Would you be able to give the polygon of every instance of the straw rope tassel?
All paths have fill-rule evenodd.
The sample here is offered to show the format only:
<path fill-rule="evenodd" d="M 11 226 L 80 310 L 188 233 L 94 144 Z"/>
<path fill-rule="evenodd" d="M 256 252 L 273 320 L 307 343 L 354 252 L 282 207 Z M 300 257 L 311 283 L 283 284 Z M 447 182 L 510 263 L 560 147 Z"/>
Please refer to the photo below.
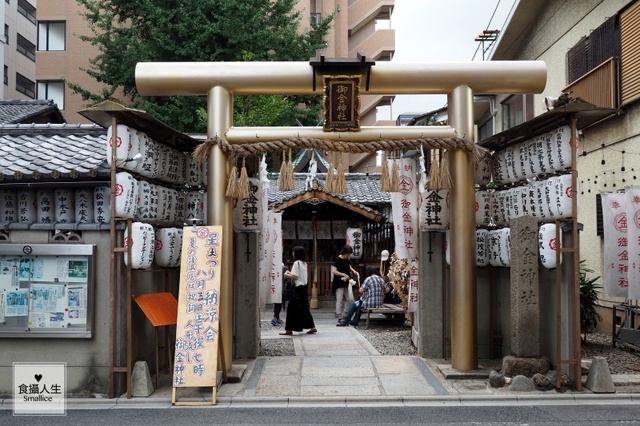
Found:
<path fill-rule="evenodd" d="M 233 159 L 233 165 L 229 174 L 227 187 L 225 196 L 233 198 L 237 196 L 237 168 L 235 163 L 236 159 Z"/>
<path fill-rule="evenodd" d="M 396 153 L 394 152 L 393 160 L 390 177 L 389 184 L 389 188 L 390 192 L 398 192 L 399 170 L 399 166 L 396 160 Z"/>
<path fill-rule="evenodd" d="M 436 150 L 430 150 L 430 157 L 431 161 L 430 163 L 428 177 L 428 183 L 427 188 L 430 190 L 436 190 L 440 189 L 439 186 L 439 175 L 440 177 L 439 168 L 439 164 L 437 160 L 438 156 Z"/>
<path fill-rule="evenodd" d="M 388 162 L 387 153 L 385 150 L 382 165 L 380 183 L 380 191 L 383 192 L 389 192 L 389 175 Z"/>
<path fill-rule="evenodd" d="M 287 165 L 287 176 L 286 174 L 287 179 L 286 181 L 287 187 L 289 191 L 295 190 L 296 186 L 295 178 L 295 174 L 292 162 L 292 151 L 293 150 L 289 149 L 289 159 Z"/>
<path fill-rule="evenodd" d="M 245 162 L 245 158 L 243 156 L 242 162 L 242 166 L 240 176 L 237 187 L 237 196 L 241 199 L 245 199 L 249 197 L 249 180 Z"/>
<path fill-rule="evenodd" d="M 446 159 L 446 154 L 445 156 L 443 152 L 442 158 L 440 162 L 440 183 L 441 189 L 450 189 L 453 185 L 452 179 L 449 172 L 448 163 Z"/>
<path fill-rule="evenodd" d="M 347 193 L 346 180 L 342 162 L 342 153 L 339 153 L 338 167 L 337 169 L 336 176 L 335 193 L 343 194 Z"/>
<path fill-rule="evenodd" d="M 334 181 L 333 172 L 333 151 L 330 155 L 330 159 L 327 173 L 325 183 L 325 192 L 329 193 L 333 193 L 334 189 L 334 184 L 333 179 Z"/>

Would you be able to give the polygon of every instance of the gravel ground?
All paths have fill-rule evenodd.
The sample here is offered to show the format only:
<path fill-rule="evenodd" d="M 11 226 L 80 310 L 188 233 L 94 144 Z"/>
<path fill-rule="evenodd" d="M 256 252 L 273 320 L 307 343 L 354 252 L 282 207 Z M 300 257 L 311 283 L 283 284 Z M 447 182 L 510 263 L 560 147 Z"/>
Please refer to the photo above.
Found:
<path fill-rule="evenodd" d="M 611 336 L 604 333 L 588 333 L 587 342 L 582 344 L 582 359 L 591 359 L 596 356 L 605 357 L 613 374 L 640 374 L 640 353 L 635 351 L 611 346 Z M 372 323 L 367 331 L 362 326 L 357 329 L 381 355 L 416 356 L 417 352 L 410 339 L 410 326 L 389 325 Z M 295 352 L 292 339 L 262 339 L 259 356 L 295 356 Z M 282 325 L 274 328 L 269 321 L 262 321 L 261 326 L 264 330 L 275 329 L 283 329 Z M 630 366 L 637 367 L 637 369 L 631 369 Z"/>

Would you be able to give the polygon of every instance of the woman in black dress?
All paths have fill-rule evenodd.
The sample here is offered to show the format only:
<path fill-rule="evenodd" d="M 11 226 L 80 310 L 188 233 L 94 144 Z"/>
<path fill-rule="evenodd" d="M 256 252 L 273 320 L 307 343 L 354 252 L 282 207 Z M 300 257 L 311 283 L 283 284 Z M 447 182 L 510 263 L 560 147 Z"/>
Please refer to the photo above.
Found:
<path fill-rule="evenodd" d="M 291 269 L 285 273 L 285 278 L 295 281 L 297 300 L 289 301 L 287 308 L 287 313 L 285 325 L 285 330 L 279 334 L 284 335 L 292 335 L 294 331 L 301 332 L 305 329 L 309 329 L 306 334 L 313 334 L 317 332 L 312 315 L 310 311 L 307 285 L 308 278 L 307 265 L 306 261 L 307 257 L 305 249 L 300 246 L 295 246 L 293 250 L 294 263 Z"/>

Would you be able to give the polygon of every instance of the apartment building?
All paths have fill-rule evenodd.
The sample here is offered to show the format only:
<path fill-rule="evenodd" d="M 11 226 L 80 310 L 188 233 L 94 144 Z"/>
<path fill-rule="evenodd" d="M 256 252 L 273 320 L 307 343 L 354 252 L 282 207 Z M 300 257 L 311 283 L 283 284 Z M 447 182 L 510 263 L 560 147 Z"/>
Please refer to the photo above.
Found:
<path fill-rule="evenodd" d="M 32 99 L 36 98 L 35 75 L 35 63 L 37 28 L 35 0 L 31 2 L 27 0 L 6 0 L 0 4 L 0 15 L 3 19 L 3 36 L 0 40 L 0 55 L 3 59 L 3 83 L 1 91 L 1 99 Z"/>

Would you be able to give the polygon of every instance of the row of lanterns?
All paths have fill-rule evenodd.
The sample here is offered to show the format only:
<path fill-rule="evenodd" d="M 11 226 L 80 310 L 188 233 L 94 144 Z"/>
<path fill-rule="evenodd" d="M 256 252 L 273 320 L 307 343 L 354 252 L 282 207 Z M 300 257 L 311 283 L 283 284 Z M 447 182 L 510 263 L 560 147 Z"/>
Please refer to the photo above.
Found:
<path fill-rule="evenodd" d="M 0 190 L 0 222 L 39 223 L 98 223 L 110 221 L 110 187 L 94 187 L 96 188 L 31 189 L 17 190 Z M 182 223 L 193 218 L 204 219 L 206 196 L 205 192 L 195 191 L 183 192 L 142 181 L 137 181 L 128 173 L 122 172 L 117 175 L 116 196 L 116 216 L 158 223 L 173 224 Z"/>
<path fill-rule="evenodd" d="M 511 267 L 511 233 L 510 228 L 502 228 L 493 230 L 481 229 L 476 230 L 476 265 L 480 267 L 492 266 L 497 267 Z M 562 245 L 562 241 L 558 244 L 556 237 L 556 224 L 543 224 L 539 227 L 538 234 L 538 238 L 539 258 L 542 265 L 548 269 L 552 269 L 556 267 L 556 251 Z M 448 230 L 445 237 L 446 255 L 446 262 L 450 265 L 450 235 Z"/>
<path fill-rule="evenodd" d="M 195 160 L 190 154 L 181 152 L 173 148 L 157 142 L 143 132 L 124 125 L 116 125 L 116 155 L 118 168 L 126 170 L 149 179 L 160 180 L 172 184 L 194 186 L 206 185 L 206 168 L 203 163 Z M 107 162 L 111 166 L 112 158 L 112 143 L 113 127 L 109 126 L 107 133 L 106 154 Z"/>
<path fill-rule="evenodd" d="M 491 193 L 485 190 L 475 191 L 475 216 L 477 225 L 489 225 L 493 223 L 507 223 L 512 219 L 522 216 L 529 215 L 534 217 L 541 221 L 571 217 L 573 190 L 571 180 L 571 174 L 564 174 L 543 180 L 535 181 L 529 185 L 518 186 Z M 428 191 L 420 195 L 419 220 L 421 230 L 448 230 L 450 219 L 449 190 L 439 190 L 437 191 Z"/>
<path fill-rule="evenodd" d="M 131 269 L 151 269 L 154 262 L 161 267 L 176 267 L 180 266 L 180 258 L 182 246 L 182 237 L 183 231 L 179 228 L 163 228 L 155 229 L 151 224 L 140 222 L 133 222 L 131 228 L 131 234 L 125 229 L 124 238 L 125 247 L 130 247 L 131 253 Z M 128 256 L 124 256 L 125 263 L 128 267 Z"/>
<path fill-rule="evenodd" d="M 493 181 L 498 185 L 512 183 L 542 175 L 561 172 L 571 167 L 571 126 L 562 126 L 550 132 L 538 136 L 526 141 L 511 146 L 496 153 L 492 159 L 492 165 Z"/>

